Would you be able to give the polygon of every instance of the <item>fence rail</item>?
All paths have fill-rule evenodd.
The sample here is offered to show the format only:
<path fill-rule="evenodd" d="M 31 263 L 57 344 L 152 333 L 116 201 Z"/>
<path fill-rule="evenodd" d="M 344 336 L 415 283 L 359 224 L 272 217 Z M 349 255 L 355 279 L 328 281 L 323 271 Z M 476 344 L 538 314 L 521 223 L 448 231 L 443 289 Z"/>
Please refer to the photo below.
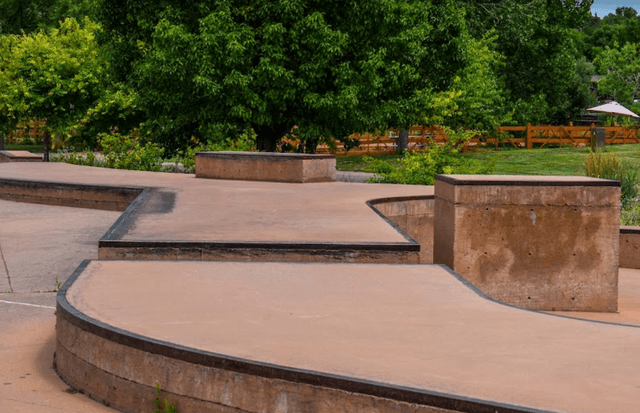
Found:
<path fill-rule="evenodd" d="M 476 136 L 464 143 L 463 152 L 487 146 L 510 145 L 518 149 L 531 149 L 535 146 L 541 148 L 550 145 L 586 146 L 591 145 L 592 131 L 595 126 L 550 126 L 546 125 L 534 126 L 530 124 L 526 126 L 502 126 L 497 128 L 498 136 Z M 383 135 L 363 134 L 352 134 L 350 139 L 359 139 L 361 145 L 346 151 L 341 143 L 337 143 L 334 151 L 326 145 L 320 145 L 317 149 L 317 153 L 334 153 L 339 156 L 360 155 L 389 154 L 397 151 L 400 131 L 396 129 L 392 129 Z M 418 151 L 424 149 L 429 142 L 441 144 L 450 139 L 443 130 L 437 126 L 431 127 L 413 126 L 408 129 L 409 134 L 407 147 L 408 151 Z M 640 129 L 636 127 L 613 126 L 605 128 L 605 145 L 640 143 Z"/>

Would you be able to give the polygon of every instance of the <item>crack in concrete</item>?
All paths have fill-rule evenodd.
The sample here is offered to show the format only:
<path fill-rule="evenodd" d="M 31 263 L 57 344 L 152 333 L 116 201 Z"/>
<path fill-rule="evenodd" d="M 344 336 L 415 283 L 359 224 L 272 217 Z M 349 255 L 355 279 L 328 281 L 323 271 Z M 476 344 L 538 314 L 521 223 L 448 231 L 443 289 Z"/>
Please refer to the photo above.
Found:
<path fill-rule="evenodd" d="M 6 274 L 10 290 L 9 290 L 12 294 L 14 291 L 11 284 L 11 280 L 7 264 L 3 253 L 1 243 L 0 245 L 0 256 L 2 259 L 3 264 L 5 269 Z"/>

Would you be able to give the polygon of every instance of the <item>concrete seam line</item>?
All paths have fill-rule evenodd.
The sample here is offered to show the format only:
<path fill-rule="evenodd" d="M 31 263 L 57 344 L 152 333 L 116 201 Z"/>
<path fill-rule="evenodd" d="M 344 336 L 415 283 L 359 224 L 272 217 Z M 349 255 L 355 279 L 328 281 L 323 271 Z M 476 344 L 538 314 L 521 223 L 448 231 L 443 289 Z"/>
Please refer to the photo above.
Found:
<path fill-rule="evenodd" d="M 10 289 L 11 292 L 14 292 L 13 288 L 12 288 L 10 276 L 7 264 L 5 259 L 3 253 L 1 245 L 0 246 L 0 256 L 2 259 L 7 277 L 8 282 Z"/>
<path fill-rule="evenodd" d="M 0 299 L 0 303 L 3 303 L 21 305 L 35 307 L 50 309 L 56 309 L 56 307 L 46 306 L 39 305 L 26 303 L 16 302 L 1 300 Z"/>

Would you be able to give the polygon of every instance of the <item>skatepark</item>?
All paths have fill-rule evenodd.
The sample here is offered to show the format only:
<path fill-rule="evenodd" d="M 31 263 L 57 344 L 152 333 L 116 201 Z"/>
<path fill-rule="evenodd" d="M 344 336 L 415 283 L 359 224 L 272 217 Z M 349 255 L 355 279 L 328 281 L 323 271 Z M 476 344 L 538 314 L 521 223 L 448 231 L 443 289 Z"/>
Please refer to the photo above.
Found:
<path fill-rule="evenodd" d="M 250 165 L 236 175 L 208 176 L 196 167 L 196 175 L 138 172 L 48 163 L 0 162 L 0 201 L 5 212 L 0 238 L 7 273 L 33 267 L 32 274 L 7 278 L 5 301 L 26 304 L 24 312 L 56 310 L 56 334 L 50 318 L 23 312 L 4 330 L 14 345 L 2 350 L 26 366 L 38 359 L 40 387 L 52 387 L 42 398 L 12 395 L 38 394 L 38 389 L 7 378 L 1 390 L 0 410 L 29 411 L 26 400 L 64 411 L 153 411 L 156 382 L 180 412 L 637 412 L 640 390 L 640 229 L 619 226 L 619 187 L 611 181 L 571 177 L 443 177 L 432 187 L 335 182 L 330 166 L 311 167 L 302 160 L 302 176 L 280 171 L 272 176 L 290 176 L 285 182 L 255 181 Z M 56 296 L 19 293 L 39 288 L 36 275 L 55 267 L 61 273 L 48 290 L 59 289 Z M 17 350 L 38 331 L 43 342 L 25 353 Z M 54 360 L 45 349 L 54 349 L 57 376 L 41 367 Z M 49 245 L 20 239 L 29 235 Z M 18 305 L 3 303 L 10 315 Z"/>

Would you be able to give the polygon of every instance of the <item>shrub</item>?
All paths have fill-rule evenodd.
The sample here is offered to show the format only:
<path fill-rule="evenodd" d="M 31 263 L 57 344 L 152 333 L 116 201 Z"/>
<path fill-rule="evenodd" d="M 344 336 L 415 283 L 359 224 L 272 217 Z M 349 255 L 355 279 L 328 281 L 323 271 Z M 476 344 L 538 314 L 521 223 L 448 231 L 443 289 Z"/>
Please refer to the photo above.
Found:
<path fill-rule="evenodd" d="M 637 181 L 637 171 L 632 165 L 621 162 L 617 154 L 607 154 L 600 152 L 594 152 L 590 151 L 589 155 L 586 157 L 584 165 L 587 176 L 605 179 L 619 180 L 621 183 L 621 205 L 623 209 L 638 195 Z"/>
<path fill-rule="evenodd" d="M 158 171 L 161 169 L 162 156 L 164 149 L 159 147 L 154 143 L 146 143 L 142 145 L 140 140 L 130 135 L 122 135 L 118 133 L 108 134 L 103 133 L 98 135 L 98 140 L 99 144 L 102 148 L 102 154 L 104 157 L 104 166 L 108 168 L 133 170 Z"/>
<path fill-rule="evenodd" d="M 377 175 L 370 182 L 407 184 L 414 185 L 434 185 L 436 175 L 441 174 L 490 174 L 494 168 L 498 158 L 494 157 L 488 162 L 482 162 L 478 160 L 457 156 L 458 152 L 457 147 L 460 143 L 455 141 L 440 145 L 431 142 L 422 152 L 407 152 L 400 161 L 400 167 L 396 167 L 383 160 L 368 158 L 364 158 L 368 165 L 367 170 Z"/>

